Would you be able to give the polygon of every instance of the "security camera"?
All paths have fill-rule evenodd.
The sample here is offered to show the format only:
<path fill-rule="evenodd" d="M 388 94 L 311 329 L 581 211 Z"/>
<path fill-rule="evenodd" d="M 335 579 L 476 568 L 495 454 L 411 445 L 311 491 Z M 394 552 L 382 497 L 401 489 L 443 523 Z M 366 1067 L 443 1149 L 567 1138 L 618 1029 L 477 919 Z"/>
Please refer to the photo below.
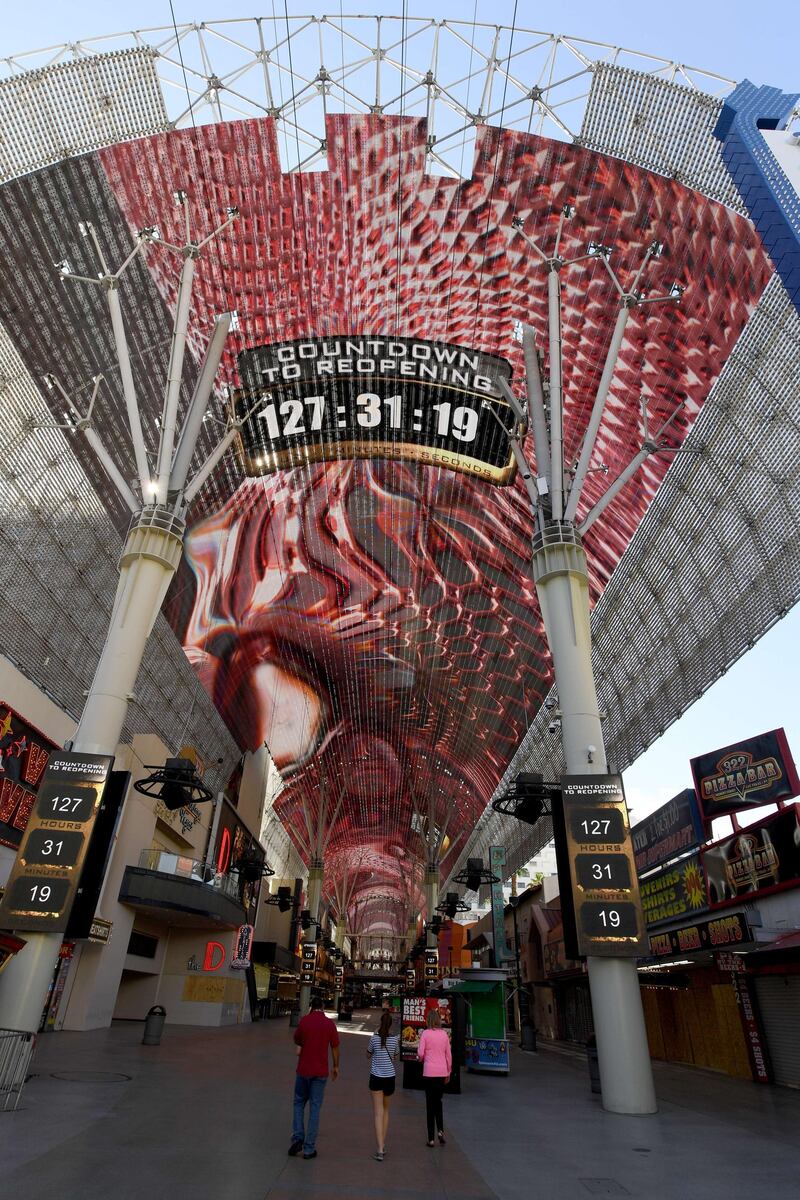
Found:
<path fill-rule="evenodd" d="M 560 721 L 556 720 L 551 720 L 548 726 L 549 731 L 551 734 L 555 734 L 559 731 L 560 727 Z"/>

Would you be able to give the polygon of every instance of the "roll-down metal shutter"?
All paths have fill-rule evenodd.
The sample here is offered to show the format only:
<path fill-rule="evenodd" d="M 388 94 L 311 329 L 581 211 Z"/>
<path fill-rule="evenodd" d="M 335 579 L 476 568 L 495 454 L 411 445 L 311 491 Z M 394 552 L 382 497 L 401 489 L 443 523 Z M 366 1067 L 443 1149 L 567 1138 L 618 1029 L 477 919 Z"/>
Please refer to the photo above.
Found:
<path fill-rule="evenodd" d="M 755 978 L 756 992 L 763 1026 L 776 1083 L 800 1088 L 800 975 L 775 975 Z"/>

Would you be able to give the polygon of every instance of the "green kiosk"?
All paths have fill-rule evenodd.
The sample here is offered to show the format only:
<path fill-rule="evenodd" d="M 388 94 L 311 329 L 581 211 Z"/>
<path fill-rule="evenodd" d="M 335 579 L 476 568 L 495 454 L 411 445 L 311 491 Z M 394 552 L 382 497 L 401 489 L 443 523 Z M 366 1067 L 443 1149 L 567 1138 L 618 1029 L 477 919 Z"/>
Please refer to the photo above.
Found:
<path fill-rule="evenodd" d="M 510 1067 L 506 1020 L 506 982 L 509 974 L 503 969 L 486 968 L 464 968 L 457 977 L 444 980 L 445 995 L 455 993 L 463 996 L 467 1010 L 464 1064 L 471 1071 L 508 1074 Z"/>

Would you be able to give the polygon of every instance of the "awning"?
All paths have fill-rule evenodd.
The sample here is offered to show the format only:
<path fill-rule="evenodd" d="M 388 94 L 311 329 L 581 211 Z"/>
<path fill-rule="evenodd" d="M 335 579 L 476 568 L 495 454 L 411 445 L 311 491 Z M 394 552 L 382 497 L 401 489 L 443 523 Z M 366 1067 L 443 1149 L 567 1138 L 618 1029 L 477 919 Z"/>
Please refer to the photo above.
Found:
<path fill-rule="evenodd" d="M 495 982 L 489 981 L 462 981 L 456 984 L 450 986 L 446 989 L 447 993 L 454 992 L 470 992 L 475 993 L 484 992 L 489 992 L 493 990 L 504 983 L 502 979 Z"/>
<path fill-rule="evenodd" d="M 758 943 L 754 949 L 747 951 L 748 958 L 755 955 L 793 951 L 800 951 L 800 930 L 796 930 L 781 935 L 770 942 Z"/>

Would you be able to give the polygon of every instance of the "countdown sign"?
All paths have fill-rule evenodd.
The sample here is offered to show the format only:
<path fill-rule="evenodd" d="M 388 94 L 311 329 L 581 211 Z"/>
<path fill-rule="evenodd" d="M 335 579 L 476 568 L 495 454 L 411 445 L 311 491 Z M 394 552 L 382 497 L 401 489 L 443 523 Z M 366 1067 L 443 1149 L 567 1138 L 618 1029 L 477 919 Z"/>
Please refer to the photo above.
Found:
<path fill-rule="evenodd" d="M 110 756 L 54 751 L 51 756 L 0 907 L 0 926 L 17 930 L 43 930 L 59 932 L 65 930 L 78 887 L 83 866 L 113 761 Z"/>
<path fill-rule="evenodd" d="M 312 338 L 257 347 L 240 352 L 237 360 L 243 389 L 234 397 L 236 418 L 244 421 L 239 435 L 245 470 L 250 477 L 310 462 L 352 458 L 407 459 L 444 466 L 506 485 L 514 477 L 515 465 L 507 437 L 483 402 L 490 398 L 508 428 L 514 423 L 509 408 L 500 396 L 497 379 L 511 380 L 511 366 L 504 358 L 459 346 L 409 337 L 356 337 Z"/>
<path fill-rule="evenodd" d="M 434 981 L 438 978 L 439 970 L 439 957 L 438 948 L 425 949 L 424 968 L 424 979 L 429 982 Z"/>
<path fill-rule="evenodd" d="M 581 956 L 636 957 L 649 952 L 622 780 L 619 775 L 563 776 L 562 783 L 564 833 L 568 852 L 578 951 Z"/>
<path fill-rule="evenodd" d="M 317 947 L 315 943 L 303 943 L 301 954 L 301 967 L 300 980 L 301 984 L 313 984 L 315 979 L 317 952 Z"/>

